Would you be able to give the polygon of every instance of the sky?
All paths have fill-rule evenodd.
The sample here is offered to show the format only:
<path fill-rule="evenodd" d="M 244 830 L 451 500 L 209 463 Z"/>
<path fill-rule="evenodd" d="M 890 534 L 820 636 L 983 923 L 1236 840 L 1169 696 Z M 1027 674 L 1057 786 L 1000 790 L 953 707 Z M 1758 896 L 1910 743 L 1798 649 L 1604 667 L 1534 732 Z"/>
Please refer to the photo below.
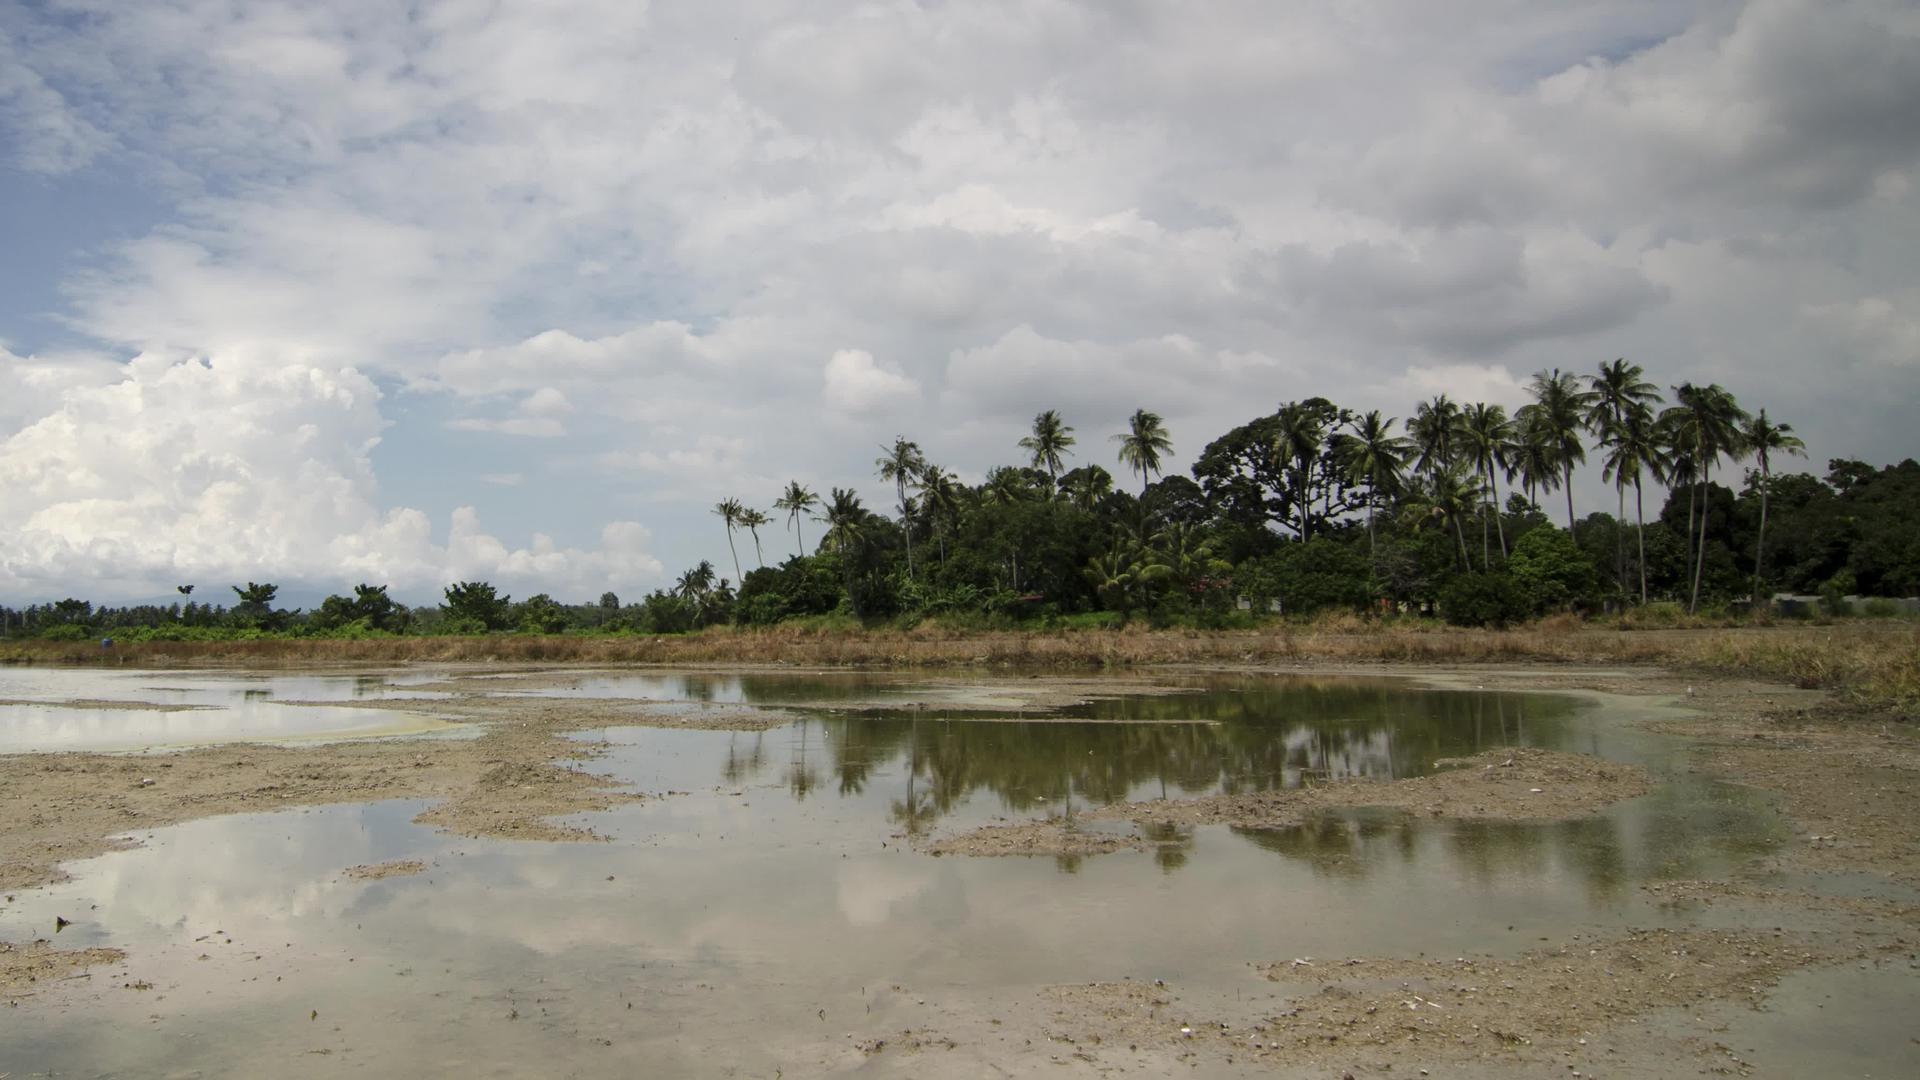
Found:
<path fill-rule="evenodd" d="M 634 599 L 703 557 L 732 570 L 715 502 L 730 496 L 767 509 L 789 480 L 893 502 L 872 461 L 899 434 L 968 480 L 1020 456 L 1014 444 L 1041 409 L 1058 409 L 1077 430 L 1076 457 L 1121 472 L 1110 439 L 1136 407 L 1165 415 L 1181 470 L 1209 439 L 1288 400 L 1317 395 L 1402 417 L 1433 393 L 1518 405 L 1533 371 L 1629 358 L 1662 385 L 1710 380 L 1796 427 L 1816 472 L 1837 456 L 1887 463 L 1920 453 L 1920 7 L 1907 0 L 1453 0 L 991 0 L 805 4 L 714 0 L 0 0 L 0 600 L 133 600 L 260 579 L 312 596 L 367 580 L 419 602 L 454 580 L 488 579 L 514 595 Z M 1582 513 L 1612 505 L 1595 468 L 1575 480 Z M 782 522 L 761 532 L 769 561 L 794 550 Z"/>

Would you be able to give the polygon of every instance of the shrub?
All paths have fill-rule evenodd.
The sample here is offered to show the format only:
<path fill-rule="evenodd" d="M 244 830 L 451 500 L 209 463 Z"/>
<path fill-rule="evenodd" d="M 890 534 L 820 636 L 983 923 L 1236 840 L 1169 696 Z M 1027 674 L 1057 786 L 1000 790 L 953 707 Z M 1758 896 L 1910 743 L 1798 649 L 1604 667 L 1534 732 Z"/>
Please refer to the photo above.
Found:
<path fill-rule="evenodd" d="M 1506 573 L 1482 573 L 1459 574 L 1442 589 L 1440 600 L 1443 615 L 1449 623 L 1460 626 L 1486 626 L 1503 627 L 1526 619 L 1533 611 L 1532 605 L 1525 591 Z"/>
<path fill-rule="evenodd" d="M 1515 583 L 1519 586 L 1532 612 L 1563 610 L 1588 598 L 1594 592 L 1596 576 L 1591 562 L 1566 532 L 1551 528 L 1536 528 L 1525 534 L 1514 546 L 1508 568 Z"/>

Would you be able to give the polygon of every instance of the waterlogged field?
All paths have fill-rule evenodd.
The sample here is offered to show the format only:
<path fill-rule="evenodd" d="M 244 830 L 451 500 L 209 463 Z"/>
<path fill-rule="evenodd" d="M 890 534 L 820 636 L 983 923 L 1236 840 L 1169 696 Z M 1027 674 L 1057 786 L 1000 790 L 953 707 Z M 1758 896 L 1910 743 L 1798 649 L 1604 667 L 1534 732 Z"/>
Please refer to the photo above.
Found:
<path fill-rule="evenodd" d="M 206 818 L 135 834 L 142 846 L 67 865 L 71 881 L 19 891 L 0 906 L 0 940 L 53 943 L 124 950 L 125 959 L 37 987 L 0 1023 L 0 1071 L 18 1075 L 799 1075 L 859 1071 L 897 1075 L 1102 1074 L 1116 1070 L 1321 1075 L 1328 1060 L 1413 1073 L 1419 1033 L 1352 1049 L 1282 1031 L 1313 979 L 1350 958 L 1511 956 L 1577 935 L 1753 929 L 1749 914 L 1666 902 L 1664 883 L 1723 879 L 1792 838 L 1771 799 L 1688 769 L 1689 744 L 1630 723 L 1657 707 L 1622 698 L 1418 686 L 1391 678 L 1214 676 L 1138 684 L 863 675 L 555 673 L 247 676 L 1 671 L 0 751 L 204 743 L 214 736 L 348 738 L 422 723 L 457 730 L 462 707 L 496 725 L 537 704 L 621 705 L 571 730 L 585 769 L 650 797 L 564 821 L 591 828 L 601 842 L 560 843 L 460 836 L 415 821 L 429 800 L 389 799 Z M 1569 820 L 1509 820 L 1350 809 L 1282 829 L 1210 825 L 1149 827 L 1143 850 L 1005 858 L 933 854 L 933 842 L 997 824 L 1064 818 L 1095 834 L 1129 828 L 1097 814 L 1114 804 L 1432 777 L 1443 761 L 1505 747 L 1560 751 L 1646 770 L 1652 790 Z M 1780 1076 L 1813 1066 L 1897 1076 L 1911 1061 L 1912 967 L 1858 960 L 1849 981 L 1792 973 L 1771 999 L 1772 1022 L 1718 1035 Z M 1489 1037 L 1485 1056 L 1450 1075 L 1539 1075 L 1532 1043 Z M 1580 1066 L 1593 1075 L 1662 1075 L 1669 1062 L 1644 1044 Z M 1652 1007 L 1645 1019 L 1676 1046 L 1708 1035 Z M 1900 900 L 1891 885 L 1850 881 L 1840 891 Z M 1819 1045 L 1780 1036 L 1800 1023 L 1823 1025 Z M 1845 1018 L 1819 1015 L 1834 993 L 1851 994 Z M 1287 987 L 1267 978 L 1272 964 L 1306 985 Z"/>

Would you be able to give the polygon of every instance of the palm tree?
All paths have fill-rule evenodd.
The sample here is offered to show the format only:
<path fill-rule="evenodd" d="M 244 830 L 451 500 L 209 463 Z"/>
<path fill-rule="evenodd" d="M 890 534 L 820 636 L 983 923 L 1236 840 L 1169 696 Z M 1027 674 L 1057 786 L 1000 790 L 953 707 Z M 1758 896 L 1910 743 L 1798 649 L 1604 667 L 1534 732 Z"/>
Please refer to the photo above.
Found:
<path fill-rule="evenodd" d="M 944 566 L 944 539 L 947 532 L 941 528 L 943 523 L 950 529 L 958 519 L 960 509 L 961 489 L 959 481 L 955 475 L 936 466 L 930 465 L 923 469 L 917 481 L 923 503 L 927 509 L 940 550 L 941 561 Z"/>
<path fill-rule="evenodd" d="M 1602 446 L 1609 446 L 1617 439 L 1629 416 L 1637 411 L 1648 412 L 1662 400 L 1656 385 L 1643 378 L 1643 368 L 1618 357 L 1614 362 L 1600 364 L 1596 375 L 1589 377 L 1589 386 L 1593 396 L 1585 417 L 1586 425 Z M 1624 538 L 1616 527 L 1616 574 L 1620 589 L 1626 591 Z M 1617 496 L 1616 523 L 1624 519 L 1624 490 L 1627 477 L 1615 469 L 1613 473 Z"/>
<path fill-rule="evenodd" d="M 980 494 L 983 501 L 989 504 L 1006 504 L 1023 500 L 1030 492 L 1028 481 L 1019 469 L 1006 466 L 998 466 L 989 470 L 980 489 Z"/>
<path fill-rule="evenodd" d="M 1575 530 L 1571 477 L 1574 464 L 1586 461 L 1580 436 L 1585 414 L 1595 396 L 1576 375 L 1556 369 L 1536 372 L 1528 389 L 1539 409 L 1538 422 L 1553 449 L 1562 471 L 1562 484 L 1565 490 L 1570 534 Z"/>
<path fill-rule="evenodd" d="M 1062 490 L 1078 508 L 1092 512 L 1102 499 L 1113 492 L 1113 478 L 1107 470 L 1097 465 L 1089 465 L 1070 471 L 1061 480 Z"/>
<path fill-rule="evenodd" d="M 1483 567 L 1490 568 L 1487 517 L 1492 516 L 1504 559 L 1508 552 L 1498 505 L 1497 470 L 1506 467 L 1506 448 L 1511 440 L 1512 426 L 1503 407 L 1496 404 L 1477 403 L 1466 406 L 1461 413 L 1458 434 L 1461 451 L 1474 468 L 1477 477 L 1484 478 L 1483 493 L 1485 499 L 1482 517 Z"/>
<path fill-rule="evenodd" d="M 1560 467 L 1550 431 L 1542 421 L 1539 406 L 1529 404 L 1516 411 L 1513 421 L 1513 436 L 1506 450 L 1508 461 L 1508 479 L 1520 478 L 1528 503 L 1539 509 L 1535 490 L 1550 493 L 1560 487 Z"/>
<path fill-rule="evenodd" d="M 1292 474 L 1300 512 L 1299 535 L 1304 543 L 1310 536 L 1310 497 L 1312 466 L 1319 456 L 1325 442 L 1325 427 L 1319 416 L 1310 408 L 1299 402 L 1291 402 L 1281 407 L 1276 416 L 1278 428 L 1273 449 L 1276 460 L 1286 463 Z"/>
<path fill-rule="evenodd" d="M 772 519 L 764 512 L 756 508 L 744 508 L 740 515 L 739 524 L 750 532 L 755 543 L 756 559 L 759 565 L 764 568 L 764 559 L 761 549 L 760 540 L 757 533 L 757 528 L 770 523 Z"/>
<path fill-rule="evenodd" d="M 702 559 L 697 566 L 682 573 L 677 582 L 675 591 L 684 600 L 699 601 L 711 592 L 715 583 L 715 572 L 710 562 Z"/>
<path fill-rule="evenodd" d="M 1045 467 L 1049 473 L 1050 484 L 1055 481 L 1062 466 L 1063 455 L 1068 455 L 1076 441 L 1071 434 L 1074 429 L 1064 423 L 1058 412 L 1050 409 L 1038 414 L 1034 420 L 1031 435 L 1020 440 L 1018 445 L 1029 452 L 1032 465 L 1036 468 Z"/>
<path fill-rule="evenodd" d="M 734 550 L 733 533 L 735 528 L 741 524 L 741 518 L 744 511 L 743 505 L 738 499 L 728 498 L 716 504 L 712 512 L 722 517 L 726 528 L 728 544 L 736 567 L 736 581 L 741 577 L 736 550 Z"/>
<path fill-rule="evenodd" d="M 1641 606 L 1648 602 L 1647 568 L 1644 535 L 1643 479 L 1648 476 L 1657 482 L 1666 482 L 1670 460 L 1662 444 L 1659 431 L 1650 408 L 1644 404 L 1637 404 L 1627 410 L 1623 422 L 1609 429 L 1601 444 L 1607 449 L 1603 462 L 1603 479 L 1613 481 L 1623 496 L 1625 484 L 1631 483 L 1636 490 L 1636 515 Z"/>
<path fill-rule="evenodd" d="M 925 459 L 916 443 L 898 435 L 891 449 L 883 447 L 884 454 L 875 463 L 879 478 L 895 482 L 898 495 L 902 527 L 906 542 L 908 580 L 913 581 L 912 525 L 906 489 L 907 483 L 915 479 L 926 466 Z"/>
<path fill-rule="evenodd" d="M 1150 475 L 1161 472 L 1161 456 L 1173 452 L 1170 438 L 1159 415 L 1144 409 L 1137 409 L 1130 419 L 1128 433 L 1113 435 L 1113 440 L 1121 443 L 1118 459 L 1141 476 L 1143 496 L 1147 488 Z"/>
<path fill-rule="evenodd" d="M 1456 538 L 1459 558 L 1463 569 L 1471 569 L 1461 521 L 1482 500 L 1479 481 L 1460 464 L 1456 463 L 1423 476 L 1416 477 L 1403 504 L 1403 512 L 1410 525 L 1417 529 L 1427 524 L 1451 525 Z"/>
<path fill-rule="evenodd" d="M 775 509 L 787 512 L 790 526 L 796 533 L 801 555 L 805 555 L 806 551 L 799 523 L 802 516 L 820 504 L 818 496 L 796 481 L 790 481 L 785 492 L 774 504 Z"/>
<path fill-rule="evenodd" d="M 817 517 L 827 524 L 828 528 L 821 545 L 822 549 L 834 551 L 840 561 L 849 603 L 858 615 L 858 603 L 853 586 L 853 566 L 855 556 L 865 543 L 867 522 L 870 516 L 853 490 L 835 487 Z"/>
<path fill-rule="evenodd" d="M 1415 468 L 1420 472 L 1431 475 L 1450 466 L 1456 457 L 1455 439 L 1459 428 L 1460 408 L 1443 393 L 1418 406 L 1414 417 L 1406 426 L 1416 452 Z"/>
<path fill-rule="evenodd" d="M 1709 506 L 1704 501 L 1712 467 L 1721 456 L 1738 457 L 1743 451 L 1741 428 L 1747 417 L 1732 395 L 1716 383 L 1703 387 L 1688 382 L 1675 388 L 1677 405 L 1663 413 L 1663 417 L 1671 417 L 1673 434 L 1690 446 L 1702 497 L 1699 539 L 1693 566 L 1693 578 L 1688 609 L 1690 614 L 1696 612 L 1704 562 Z"/>
<path fill-rule="evenodd" d="M 1397 418 L 1383 418 L 1378 409 L 1349 420 L 1350 432 L 1334 436 L 1334 447 L 1348 483 L 1357 484 L 1364 481 L 1368 488 L 1367 513 L 1370 559 L 1375 549 L 1375 507 L 1383 493 L 1389 495 L 1399 489 L 1412 447 L 1408 439 L 1391 434 Z"/>
<path fill-rule="evenodd" d="M 1741 435 L 1747 450 L 1753 454 L 1760 469 L 1761 514 L 1756 549 L 1752 603 L 1758 607 L 1761 597 L 1762 566 L 1770 489 L 1770 458 L 1775 452 L 1805 457 L 1804 442 L 1794 435 L 1791 424 L 1771 422 L 1764 407 L 1744 425 Z"/>

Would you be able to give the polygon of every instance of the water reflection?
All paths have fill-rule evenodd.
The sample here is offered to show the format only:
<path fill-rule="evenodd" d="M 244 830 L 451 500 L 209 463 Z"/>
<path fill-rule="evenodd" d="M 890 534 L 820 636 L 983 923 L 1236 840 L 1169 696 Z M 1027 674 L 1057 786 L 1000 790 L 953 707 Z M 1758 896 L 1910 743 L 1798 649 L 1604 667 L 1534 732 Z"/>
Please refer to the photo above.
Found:
<path fill-rule="evenodd" d="M 392 711 L 312 705 L 294 706 L 287 702 L 408 701 L 447 695 L 412 690 L 379 675 L 215 675 L 21 667 L 0 670 L 0 753 L 88 750 L 117 751 L 202 745 L 245 739 L 273 740 L 455 731 L 455 726 L 397 709 Z"/>
<path fill-rule="evenodd" d="M 581 1075 L 764 1075 L 839 1051 L 844 1031 L 896 1031 L 933 1022 L 914 1000 L 1007 1000 L 1038 984 L 1123 978 L 1244 980 L 1248 961 L 1291 957 L 1466 952 L 1580 925 L 1655 925 L 1692 916 L 1646 905 L 1631 886 L 1652 876 L 1712 876 L 1765 845 L 1776 824 L 1760 802 L 1668 767 L 1675 746 L 1553 697 L 1412 691 L 1390 683 L 1229 680 L 1179 695 L 1092 702 L 1050 722 L 985 723 L 936 710 L 812 712 L 785 728 L 759 733 L 614 728 L 601 733 L 609 752 L 592 763 L 650 790 L 686 792 L 591 816 L 609 844 L 563 845 L 463 840 L 409 824 L 420 803 L 385 803 L 211 819 L 155 833 L 149 846 L 73 866 L 75 880 L 0 906 L 0 938 L 31 941 L 57 914 L 80 917 L 62 939 L 129 948 L 155 992 L 113 991 L 60 1008 L 21 1009 L 0 1030 L 0 1059 L 22 1072 L 337 1075 L 342 1066 L 385 1074 L 536 1075 L 560 1061 Z M 1075 813 L 1119 799 L 1289 787 L 1323 776 L 1400 777 L 1431 770 L 1436 759 L 1522 741 L 1650 764 L 1664 777 L 1654 793 L 1587 820 L 1547 825 L 1453 823 L 1364 811 L 1328 817 L 1294 830 L 1156 827 L 1154 850 L 1078 859 L 938 859 L 915 852 L 895 834 L 969 828 L 999 817 Z M 389 858 L 425 858 L 427 874 L 372 883 L 342 880 L 342 867 Z M 1149 716 L 1205 722 L 1155 725 L 1115 722 Z"/>

